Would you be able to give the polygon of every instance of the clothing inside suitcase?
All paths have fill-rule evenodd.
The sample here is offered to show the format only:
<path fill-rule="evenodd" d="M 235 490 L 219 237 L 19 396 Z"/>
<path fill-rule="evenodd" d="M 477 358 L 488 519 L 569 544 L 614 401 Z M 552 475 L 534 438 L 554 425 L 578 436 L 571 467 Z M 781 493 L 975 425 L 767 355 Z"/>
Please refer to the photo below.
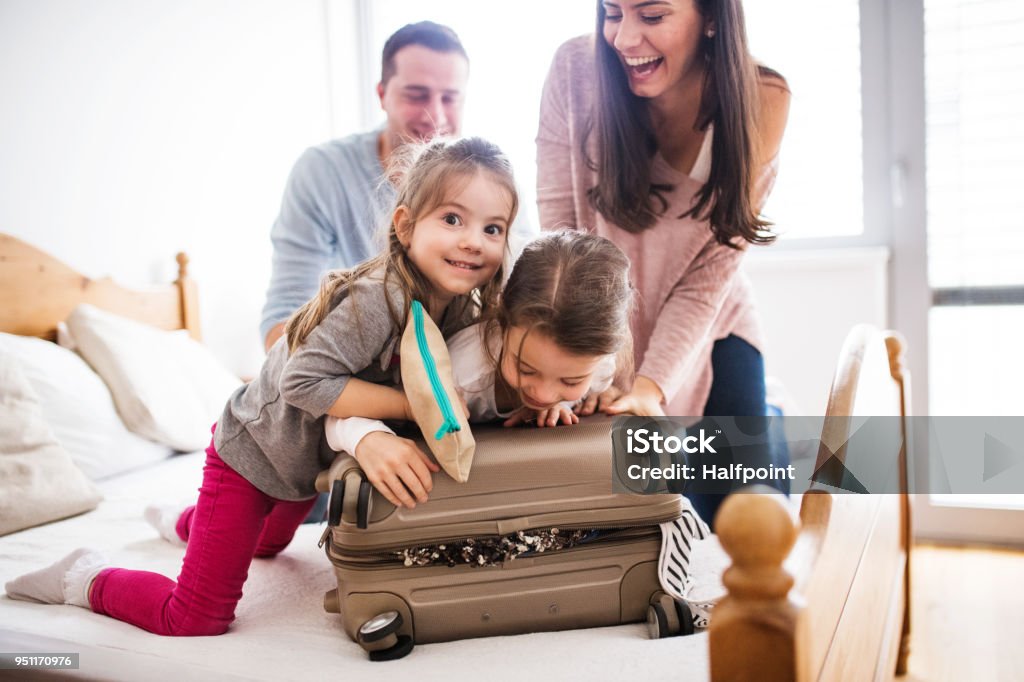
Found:
<path fill-rule="evenodd" d="M 453 543 L 419 546 L 393 553 L 407 566 L 445 565 L 451 567 L 456 565 L 485 566 L 499 565 L 507 561 L 570 548 L 596 540 L 603 536 L 623 529 L 614 529 L 603 531 L 586 529 L 566 530 L 553 528 L 531 532 L 520 531 L 495 538 L 469 538 Z"/>
<path fill-rule="evenodd" d="M 412 509 L 394 507 L 370 487 L 352 458 L 342 455 L 318 480 L 318 489 L 331 492 L 329 523 L 322 540 L 338 580 L 338 588 L 327 593 L 324 608 L 342 614 L 346 632 L 370 650 L 358 631 L 382 613 L 398 612 L 402 624 L 394 633 L 417 643 L 597 626 L 642 621 L 662 595 L 657 574 L 661 541 L 659 523 L 680 517 L 681 503 L 678 495 L 620 495 L 611 493 L 612 457 L 609 417 L 594 417 L 576 425 L 547 429 L 526 428 L 511 430 L 488 426 L 474 428 L 477 450 L 469 480 L 464 484 L 436 474 L 429 502 Z"/>

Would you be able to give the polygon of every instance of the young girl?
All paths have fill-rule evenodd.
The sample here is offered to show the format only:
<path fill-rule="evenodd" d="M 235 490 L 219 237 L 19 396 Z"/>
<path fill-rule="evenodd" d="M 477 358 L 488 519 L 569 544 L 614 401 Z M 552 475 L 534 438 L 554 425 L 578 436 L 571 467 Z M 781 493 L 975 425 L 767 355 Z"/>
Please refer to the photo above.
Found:
<path fill-rule="evenodd" d="M 54 565 L 11 581 L 5 588 L 11 598 L 80 605 L 162 635 L 217 635 L 228 630 L 253 556 L 270 557 L 284 549 L 315 502 L 314 477 L 335 457 L 322 443 L 325 416 L 387 418 L 410 413 L 404 393 L 391 386 L 397 365 L 394 353 L 412 300 L 420 300 L 443 332 L 455 332 L 494 306 L 502 280 L 507 231 L 517 212 L 517 198 L 509 162 L 495 146 L 477 138 L 429 143 L 419 151 L 401 180 L 384 253 L 352 270 L 329 272 L 317 296 L 295 313 L 286 326 L 286 336 L 273 346 L 257 380 L 235 392 L 214 428 L 197 505 L 169 519 L 151 519 L 166 527 L 163 535 L 188 542 L 178 582 L 158 574 L 110 567 L 98 551 L 78 550 Z M 425 501 L 436 467 L 412 442 L 376 433 L 372 441 L 360 444 L 358 454 L 370 481 L 395 504 Z"/>
<path fill-rule="evenodd" d="M 539 427 L 576 423 L 589 397 L 605 391 L 616 377 L 630 377 L 632 369 L 630 322 L 635 294 L 629 278 L 630 264 L 624 253 L 607 238 L 576 231 L 551 231 L 528 243 L 519 257 L 497 305 L 485 319 L 453 335 L 448 342 L 455 385 L 468 406 L 470 421 L 490 421 L 502 417 L 506 426 L 535 421 Z M 681 599 L 689 573 L 689 554 L 694 542 L 711 534 L 684 497 L 683 518 L 662 525 L 661 582 L 667 592 Z M 360 436 L 375 428 L 391 433 L 382 423 L 368 420 L 328 419 L 325 425 L 329 444 L 335 449 L 358 453 Z"/>

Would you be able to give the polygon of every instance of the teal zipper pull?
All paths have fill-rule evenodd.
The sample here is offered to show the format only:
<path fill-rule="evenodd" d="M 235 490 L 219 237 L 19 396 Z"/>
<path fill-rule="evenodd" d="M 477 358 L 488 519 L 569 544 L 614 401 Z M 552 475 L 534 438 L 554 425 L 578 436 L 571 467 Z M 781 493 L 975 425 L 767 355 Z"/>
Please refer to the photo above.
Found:
<path fill-rule="evenodd" d="M 447 434 L 460 431 L 461 427 L 439 377 L 434 359 L 430 352 L 426 337 L 423 318 L 424 314 L 423 307 L 419 301 L 413 300 L 411 306 L 418 349 L 431 385 L 434 398 L 442 414 L 443 422 L 435 434 L 435 440 L 440 440 Z"/>

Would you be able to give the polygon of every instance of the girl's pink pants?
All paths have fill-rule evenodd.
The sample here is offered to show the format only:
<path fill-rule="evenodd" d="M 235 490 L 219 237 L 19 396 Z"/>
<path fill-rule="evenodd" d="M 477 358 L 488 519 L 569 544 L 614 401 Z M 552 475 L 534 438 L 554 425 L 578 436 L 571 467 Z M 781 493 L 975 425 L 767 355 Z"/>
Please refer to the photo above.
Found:
<path fill-rule="evenodd" d="M 178 535 L 187 542 L 182 568 L 176 582 L 160 574 L 116 568 L 104 569 L 93 581 L 90 596 L 92 610 L 132 624 L 156 634 L 176 636 L 218 635 L 225 632 L 233 619 L 253 557 L 273 557 L 287 546 L 317 499 L 282 501 L 264 494 L 222 461 L 210 441 L 197 504 L 183 511 L 176 528 Z"/>

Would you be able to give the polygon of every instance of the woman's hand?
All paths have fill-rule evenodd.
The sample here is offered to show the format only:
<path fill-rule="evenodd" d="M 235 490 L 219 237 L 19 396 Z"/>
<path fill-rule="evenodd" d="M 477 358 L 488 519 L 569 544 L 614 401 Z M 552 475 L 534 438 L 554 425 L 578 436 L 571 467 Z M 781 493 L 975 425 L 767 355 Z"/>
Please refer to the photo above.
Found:
<path fill-rule="evenodd" d="M 652 380 L 643 376 L 638 376 L 631 391 L 622 396 L 602 409 L 605 413 L 614 415 L 628 413 L 640 416 L 666 416 L 662 404 L 664 397 L 658 385 Z"/>
<path fill-rule="evenodd" d="M 624 392 L 620 389 L 613 385 L 602 392 L 588 395 L 580 406 L 576 409 L 576 413 L 582 416 L 588 416 L 593 414 L 597 411 L 606 411 L 606 408 L 615 402 Z"/>
<path fill-rule="evenodd" d="M 437 473 L 441 469 L 410 440 L 385 432 L 370 432 L 359 441 L 354 454 L 369 482 L 387 499 L 394 505 L 414 508 L 417 500 L 422 503 L 428 501 L 428 494 L 432 489 L 431 472 Z"/>

